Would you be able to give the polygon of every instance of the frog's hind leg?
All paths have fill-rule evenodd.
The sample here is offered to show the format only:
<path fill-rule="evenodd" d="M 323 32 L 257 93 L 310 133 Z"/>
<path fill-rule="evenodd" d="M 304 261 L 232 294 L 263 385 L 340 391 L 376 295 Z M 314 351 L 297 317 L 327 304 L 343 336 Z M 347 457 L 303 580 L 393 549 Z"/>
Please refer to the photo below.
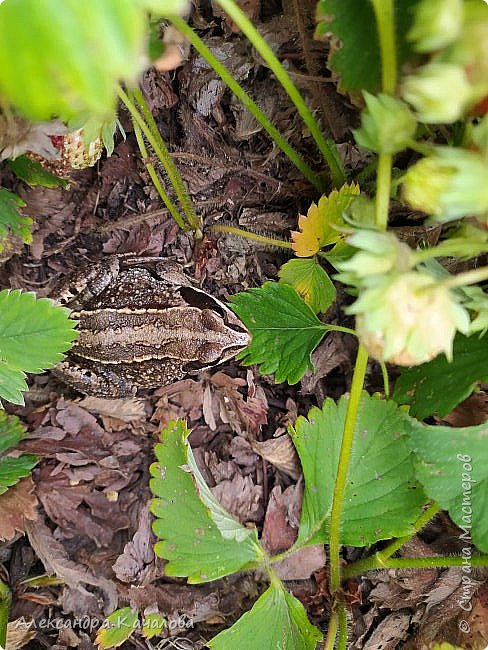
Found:
<path fill-rule="evenodd" d="M 129 380 L 108 366 L 103 366 L 103 372 L 99 372 L 93 367 L 82 368 L 68 361 L 64 361 L 57 364 L 51 371 L 55 376 L 81 392 L 92 396 L 106 398 L 120 398 L 134 396 L 138 388 Z"/>

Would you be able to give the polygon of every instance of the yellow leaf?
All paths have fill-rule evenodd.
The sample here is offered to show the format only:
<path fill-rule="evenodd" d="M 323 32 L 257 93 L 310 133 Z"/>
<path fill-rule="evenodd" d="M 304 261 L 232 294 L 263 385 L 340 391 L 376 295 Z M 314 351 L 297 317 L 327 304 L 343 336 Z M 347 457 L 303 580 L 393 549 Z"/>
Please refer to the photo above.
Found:
<path fill-rule="evenodd" d="M 318 204 L 312 203 L 306 216 L 300 215 L 298 219 L 299 231 L 292 232 L 292 247 L 298 257 L 309 257 L 315 255 L 322 247 L 337 243 L 344 238 L 343 229 L 345 225 L 343 213 L 348 208 L 354 197 L 360 194 L 359 184 L 344 184 L 339 190 L 332 191 L 328 196 L 324 195 L 320 198 Z"/>

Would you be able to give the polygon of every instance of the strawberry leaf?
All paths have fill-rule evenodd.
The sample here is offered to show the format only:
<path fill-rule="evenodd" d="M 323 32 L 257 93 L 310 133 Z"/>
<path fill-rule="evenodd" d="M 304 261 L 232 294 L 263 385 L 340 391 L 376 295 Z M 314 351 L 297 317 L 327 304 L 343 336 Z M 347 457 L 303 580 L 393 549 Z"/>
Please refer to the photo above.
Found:
<path fill-rule="evenodd" d="M 16 175 L 19 178 L 32 187 L 37 186 L 41 186 L 49 188 L 61 187 L 66 188 L 68 184 L 67 181 L 55 175 L 43 167 L 41 163 L 26 156 L 20 156 L 13 160 L 9 160 L 8 165 Z"/>
<path fill-rule="evenodd" d="M 21 208 L 25 207 L 25 203 L 15 194 L 9 191 L 4 188 L 0 188 L 0 253 L 4 247 L 2 243 L 10 233 L 20 237 L 24 243 L 32 243 L 32 237 L 30 228 L 33 222 L 31 218 L 23 216 L 20 212 Z"/>
<path fill-rule="evenodd" d="M 320 198 L 318 204 L 313 203 L 308 210 L 307 216 L 300 215 L 298 220 L 299 232 L 292 232 L 293 243 L 292 247 L 298 257 L 309 257 L 316 254 L 322 247 L 341 242 L 344 238 L 344 212 L 350 205 L 354 197 L 359 195 L 360 191 L 359 186 L 353 183 L 344 185 L 338 190 L 333 190 L 328 196 L 324 195 Z"/>
<path fill-rule="evenodd" d="M 37 299 L 33 293 L 24 293 L 20 291 L 5 290 L 0 292 L 0 397 L 17 404 L 23 404 L 22 391 L 26 389 L 25 372 L 40 372 L 54 365 L 62 359 L 62 353 L 69 349 L 73 340 L 78 336 L 74 329 L 76 322 L 69 318 L 69 310 L 63 307 L 57 306 L 49 299 Z"/>
<path fill-rule="evenodd" d="M 138 612 L 133 610 L 129 606 L 115 611 L 105 619 L 103 627 L 99 630 L 95 641 L 100 649 L 106 649 L 120 646 L 128 639 L 139 626 L 139 621 Z"/>
<path fill-rule="evenodd" d="M 275 580 L 255 603 L 251 610 L 247 612 L 230 628 L 222 632 L 206 644 L 214 650 L 228 650 L 233 647 L 242 650 L 256 650 L 264 648 L 275 648 L 283 650 L 313 650 L 322 638 L 321 632 L 309 622 L 304 608 L 301 602 L 285 590 L 281 582 Z"/>
<path fill-rule="evenodd" d="M 443 354 L 438 356 L 430 362 L 402 370 L 400 375 L 396 382 L 393 398 L 397 403 L 410 405 L 410 414 L 421 420 L 431 415 L 436 414 L 441 417 L 446 415 L 462 401 L 471 395 L 478 383 L 488 381 L 488 336 L 479 337 L 475 336 L 467 337 L 457 333 L 453 346 L 453 358 L 450 363 Z"/>
<path fill-rule="evenodd" d="M 36 456 L 28 454 L 24 454 L 16 458 L 0 458 L 0 495 L 4 494 L 8 489 L 10 487 L 16 484 L 20 479 L 30 475 L 31 471 L 38 461 Z"/>
<path fill-rule="evenodd" d="M 414 533 L 414 525 L 427 498 L 421 489 L 416 488 L 412 454 L 404 438 L 409 429 L 405 423 L 406 417 L 393 401 L 383 401 L 363 393 L 356 422 L 352 452 L 345 489 L 343 514 L 341 520 L 340 543 L 354 546 L 366 546 L 381 540 Z M 328 398 L 321 409 L 313 407 L 306 418 L 300 416 L 291 430 L 292 438 L 301 460 L 305 487 L 297 546 L 327 542 L 329 519 L 348 402 L 348 398 L 342 397 L 337 404 Z"/>
<path fill-rule="evenodd" d="M 343 91 L 360 91 L 364 89 L 374 93 L 380 89 L 381 81 L 381 62 L 377 28 L 372 2 L 357 2 L 357 0 L 319 0 L 317 7 L 318 23 L 316 33 L 317 38 L 324 38 L 332 33 L 340 44 L 330 48 L 328 67 L 339 76 L 339 88 Z M 412 52 L 410 46 L 405 37 L 412 23 L 415 7 L 419 0 L 394 0 L 394 12 L 397 49 L 397 60 L 399 68 Z"/>
<path fill-rule="evenodd" d="M 165 570 L 167 575 L 188 577 L 190 583 L 200 583 L 216 579 L 248 567 L 262 559 L 262 551 L 257 540 L 256 530 L 244 527 L 235 520 L 221 507 L 205 484 L 195 463 L 192 452 L 187 442 L 189 431 L 182 420 L 170 422 L 161 434 L 161 443 L 156 445 L 155 451 L 158 462 L 151 464 L 150 488 L 156 497 L 151 504 L 151 510 L 156 517 L 153 527 L 155 533 L 161 540 L 154 546 L 157 555 L 168 560 Z"/>
<path fill-rule="evenodd" d="M 429 497 L 435 499 L 443 509 L 447 510 L 451 518 L 463 531 L 463 539 L 467 541 L 471 539 L 482 552 L 488 552 L 488 455 L 487 434 L 488 428 L 486 423 L 478 426 L 458 428 L 426 425 L 412 418 L 408 418 L 408 443 L 414 455 L 416 475 Z"/>
<path fill-rule="evenodd" d="M 281 268 L 278 274 L 280 278 L 280 283 L 291 285 L 312 309 L 315 313 L 324 312 L 331 306 L 335 299 L 336 295 L 336 290 L 334 285 L 325 271 L 317 261 L 313 259 L 292 259 L 285 263 Z"/>
<path fill-rule="evenodd" d="M 0 410 L 0 454 L 2 454 L 14 447 L 25 437 L 26 433 L 18 417 L 6 414 L 5 412 Z"/>
<path fill-rule="evenodd" d="M 260 364 L 260 371 L 264 374 L 274 374 L 277 383 L 286 381 L 291 384 L 297 383 L 309 368 L 313 367 L 310 358 L 311 353 L 323 337 L 328 328 L 316 316 L 312 310 L 290 285 L 268 282 L 261 287 L 231 296 L 230 305 L 252 334 L 252 341 L 237 357 L 245 365 Z"/>

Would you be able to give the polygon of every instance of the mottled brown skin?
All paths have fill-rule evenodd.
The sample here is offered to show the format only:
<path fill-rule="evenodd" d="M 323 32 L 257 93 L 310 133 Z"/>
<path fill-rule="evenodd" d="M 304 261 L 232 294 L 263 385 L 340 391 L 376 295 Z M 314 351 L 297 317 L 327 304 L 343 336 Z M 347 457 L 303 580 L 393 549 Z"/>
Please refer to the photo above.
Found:
<path fill-rule="evenodd" d="M 221 302 L 199 289 L 195 288 L 177 265 L 162 258 L 142 258 L 122 259 L 111 257 L 94 265 L 89 271 L 71 278 L 64 282 L 53 297 L 72 309 L 71 317 L 79 321 L 79 337 L 65 359 L 53 369 L 55 375 L 84 393 L 96 396 L 116 398 L 134 395 L 138 388 L 149 388 L 166 385 L 182 378 L 190 372 L 216 365 L 232 357 L 245 347 L 249 341 L 249 334 L 237 317 Z"/>

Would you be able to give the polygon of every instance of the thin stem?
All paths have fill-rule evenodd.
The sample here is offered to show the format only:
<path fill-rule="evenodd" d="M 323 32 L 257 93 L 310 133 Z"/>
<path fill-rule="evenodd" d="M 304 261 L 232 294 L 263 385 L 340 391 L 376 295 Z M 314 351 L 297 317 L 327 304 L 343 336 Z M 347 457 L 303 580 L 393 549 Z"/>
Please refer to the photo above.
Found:
<path fill-rule="evenodd" d="M 347 613 L 345 605 L 341 601 L 338 605 L 339 629 L 339 633 L 337 643 L 337 650 L 347 650 Z"/>
<path fill-rule="evenodd" d="M 382 86 L 383 92 L 393 95 L 396 89 L 397 69 L 397 61 L 395 39 L 394 6 L 393 0 L 372 0 L 378 31 L 381 55 L 382 73 Z"/>
<path fill-rule="evenodd" d="M 339 621 L 339 616 L 336 610 L 331 612 L 327 630 L 327 635 L 324 644 L 324 650 L 334 650 L 335 646 L 336 637 L 337 637 Z"/>
<path fill-rule="evenodd" d="M 380 363 L 384 387 L 385 396 L 387 399 L 390 395 L 390 388 L 388 372 L 386 365 L 382 360 Z"/>
<path fill-rule="evenodd" d="M 139 105 L 145 120 L 151 130 L 158 145 L 159 154 L 157 153 L 174 188 L 186 217 L 192 229 L 198 233 L 201 223 L 195 212 L 193 203 L 186 186 L 172 158 L 160 133 L 154 118 L 140 89 L 136 87 L 132 91 L 132 96 Z"/>
<path fill-rule="evenodd" d="M 397 538 L 382 550 L 376 553 L 376 555 L 381 561 L 385 561 L 397 551 L 405 544 L 412 539 L 415 534 L 419 531 L 439 512 L 440 508 L 439 504 L 437 502 L 433 502 L 422 514 L 417 520 L 414 525 L 414 531 L 409 535 Z"/>
<path fill-rule="evenodd" d="M 262 244 L 275 247 L 277 248 L 292 249 L 292 243 L 286 241 L 265 236 L 236 227 L 225 225 L 215 225 L 210 228 L 214 232 L 223 232 L 231 234 Z"/>
<path fill-rule="evenodd" d="M 451 288 L 461 287 L 472 284 L 488 280 L 488 266 L 486 266 L 455 275 L 445 280 L 441 281 L 441 283 L 444 287 Z"/>
<path fill-rule="evenodd" d="M 133 102 L 119 85 L 117 92 L 120 99 L 129 112 L 133 121 L 137 123 L 156 155 L 163 165 L 171 183 L 174 188 L 180 202 L 186 218 L 189 224 L 194 230 L 197 237 L 199 233 L 199 222 L 194 212 L 191 200 L 189 196 L 182 180 L 160 135 L 157 136 L 142 117 Z"/>
<path fill-rule="evenodd" d="M 262 36 L 258 32 L 252 23 L 233 0 L 216 0 L 217 4 L 226 12 L 237 26 L 246 36 L 270 68 L 294 104 L 316 143 L 318 148 L 329 166 L 332 182 L 335 187 L 339 187 L 344 184 L 346 177 L 336 145 L 333 141 L 324 137 L 318 124 L 303 98 L 286 71 Z"/>
<path fill-rule="evenodd" d="M 139 148 L 143 161 L 155 188 L 175 221 L 182 230 L 186 230 L 187 227 L 183 219 L 178 210 L 162 186 L 160 179 L 153 165 L 148 160 L 148 154 L 142 134 L 142 132 L 138 124 L 134 121 L 133 123 L 134 131 Z"/>
<path fill-rule="evenodd" d="M 171 16 L 169 20 L 177 30 L 184 34 L 193 46 L 225 83 L 259 123 L 267 132 L 275 143 L 299 170 L 319 192 L 323 192 L 325 188 L 324 182 L 307 164 L 300 155 L 287 141 L 227 69 L 214 55 L 192 28 L 180 16 Z"/>
<path fill-rule="evenodd" d="M 380 154 L 378 159 L 377 182 L 377 188 L 375 208 L 375 221 L 377 226 L 383 230 L 386 230 L 388 222 L 389 204 L 390 197 L 391 175 L 392 158 L 391 154 Z"/>
<path fill-rule="evenodd" d="M 0 646 L 6 649 L 7 627 L 10 607 L 11 601 L 11 590 L 7 584 L 0 580 Z"/>
<path fill-rule="evenodd" d="M 340 546 L 340 522 L 343 505 L 347 475 L 352 448 L 355 427 L 365 376 L 368 358 L 366 350 L 360 345 L 358 351 L 351 387 L 347 410 L 334 490 L 330 521 L 330 538 L 329 542 L 330 562 L 330 590 L 333 595 L 339 589 L 341 581 Z"/>
<path fill-rule="evenodd" d="M 432 258 L 449 256 L 462 257 L 466 258 L 475 256 L 488 251 L 488 243 L 476 242 L 472 242 L 468 240 L 455 238 L 451 240 L 446 240 L 435 246 L 416 250 L 411 252 L 412 258 L 416 264 Z"/>

